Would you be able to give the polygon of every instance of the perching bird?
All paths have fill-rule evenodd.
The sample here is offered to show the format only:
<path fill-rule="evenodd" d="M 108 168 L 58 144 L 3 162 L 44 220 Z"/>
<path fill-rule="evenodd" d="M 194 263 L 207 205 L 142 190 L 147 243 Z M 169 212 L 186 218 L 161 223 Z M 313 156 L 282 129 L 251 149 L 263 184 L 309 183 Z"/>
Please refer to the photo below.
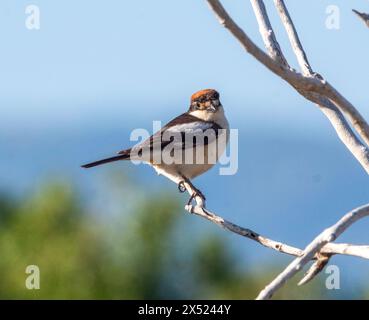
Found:
<path fill-rule="evenodd" d="M 191 103 L 188 111 L 175 118 L 167 124 L 160 130 L 146 140 L 129 149 L 118 152 L 117 156 L 104 159 L 83 165 L 82 168 L 88 168 L 115 161 L 122 160 L 141 160 L 150 165 L 160 174 L 165 176 L 177 184 L 180 191 L 183 192 L 186 190 L 191 194 L 188 204 L 196 197 L 199 197 L 204 203 L 205 197 L 198 189 L 194 187 L 190 180 L 202 174 L 210 169 L 218 160 L 224 151 L 229 139 L 229 125 L 224 113 L 223 107 L 219 99 L 219 94 L 216 90 L 210 89 L 206 89 L 197 92 L 191 96 Z"/>

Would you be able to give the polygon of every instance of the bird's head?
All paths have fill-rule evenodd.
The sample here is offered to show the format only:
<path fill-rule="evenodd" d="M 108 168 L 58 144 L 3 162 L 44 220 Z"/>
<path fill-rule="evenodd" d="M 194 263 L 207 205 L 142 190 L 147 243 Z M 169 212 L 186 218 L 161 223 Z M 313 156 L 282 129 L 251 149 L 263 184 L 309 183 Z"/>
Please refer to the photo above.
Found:
<path fill-rule="evenodd" d="M 198 114 L 217 113 L 222 106 L 219 99 L 219 94 L 216 90 L 212 89 L 204 89 L 206 90 L 202 90 L 195 93 L 191 96 L 191 103 L 189 111 L 191 113 L 195 112 Z"/>

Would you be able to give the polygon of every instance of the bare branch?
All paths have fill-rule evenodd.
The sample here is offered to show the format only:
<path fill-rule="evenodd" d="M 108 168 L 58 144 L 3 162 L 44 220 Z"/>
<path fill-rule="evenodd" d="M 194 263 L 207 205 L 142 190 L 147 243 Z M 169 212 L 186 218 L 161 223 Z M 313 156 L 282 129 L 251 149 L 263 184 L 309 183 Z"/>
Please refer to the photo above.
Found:
<path fill-rule="evenodd" d="M 354 9 L 351 10 L 367 25 L 365 26 L 368 26 L 369 28 L 369 14 L 363 13 L 360 12 Z"/>
<path fill-rule="evenodd" d="M 298 284 L 300 286 L 305 284 L 312 280 L 315 276 L 319 274 L 329 262 L 331 256 L 329 255 L 325 255 L 319 254 L 319 256 L 316 261 L 312 264 L 308 271 L 305 274 Z"/>
<path fill-rule="evenodd" d="M 298 257 L 303 256 L 303 250 L 268 238 L 250 229 L 245 228 L 235 224 L 213 213 L 201 206 L 190 206 L 192 205 L 184 207 L 188 212 L 195 214 L 210 221 L 231 232 L 242 236 L 254 241 L 265 247 L 269 248 L 282 253 Z M 367 259 L 369 259 L 369 246 L 359 246 L 350 244 L 328 243 L 324 245 L 319 252 L 320 255 L 327 255 L 331 256 L 337 254 L 355 256 Z M 312 257 L 313 261 L 321 256 L 317 255 Z"/>
<path fill-rule="evenodd" d="M 339 109 L 328 99 L 321 95 L 313 94 L 309 92 L 301 92 L 308 99 L 316 103 L 327 117 L 333 126 L 340 139 L 357 159 L 365 168 L 367 165 L 367 157 L 361 153 L 368 153 L 368 148 L 357 138 Z M 291 45 L 296 56 L 303 74 L 308 77 L 322 78 L 321 76 L 313 71 L 307 57 L 287 8 L 283 0 L 274 0 L 277 9 L 290 41 Z M 356 117 L 361 118 L 361 114 Z M 352 123 L 356 122 L 352 119 Z"/>
<path fill-rule="evenodd" d="M 331 124 L 334 128 L 339 138 L 350 151 L 352 154 L 364 168 L 368 173 L 368 156 L 369 152 L 367 147 L 359 140 L 351 128 L 348 124 L 347 121 L 343 115 L 331 101 L 319 95 L 311 93 L 305 93 L 305 97 L 311 101 L 316 103 L 325 116 L 328 118 Z"/>
<path fill-rule="evenodd" d="M 278 10 L 281 19 L 284 25 L 288 35 L 290 42 L 295 53 L 303 74 L 306 76 L 313 76 L 313 71 L 311 67 L 307 57 L 304 51 L 296 30 L 291 18 L 285 5 L 283 1 L 275 0 L 275 4 Z"/>
<path fill-rule="evenodd" d="M 281 273 L 268 285 L 260 293 L 257 298 L 259 300 L 270 299 L 277 290 L 282 287 L 287 280 L 291 278 L 305 266 L 326 244 L 335 240 L 354 223 L 363 218 L 369 216 L 369 205 L 365 205 L 349 212 L 334 225 L 326 229 L 313 240 L 305 249 L 302 256 L 298 257 L 289 264 L 282 273 Z"/>
<path fill-rule="evenodd" d="M 340 243 L 329 243 L 320 251 L 322 252 L 320 253 L 329 255 L 330 254 L 338 254 L 349 255 L 367 259 L 369 259 L 369 246 L 365 245 L 355 245 Z"/>
<path fill-rule="evenodd" d="M 309 62 L 287 8 L 283 0 L 274 0 L 275 4 L 287 33 L 292 47 L 302 72 L 302 75 L 291 68 L 283 54 L 268 17 L 265 6 L 262 0 L 250 0 L 258 23 L 260 32 L 267 50 L 268 54 L 262 51 L 233 20 L 226 11 L 219 0 L 206 0 L 222 25 L 231 32 L 234 37 L 240 42 L 244 49 L 271 71 L 282 78 L 298 91 L 301 95 L 318 105 L 321 110 L 327 117 L 336 131 L 337 135 L 369 174 L 369 125 L 355 107 L 319 74 L 314 72 Z M 356 221 L 369 214 L 369 204 L 347 214 L 337 223 L 323 232 L 310 243 L 303 252 L 299 249 L 264 237 L 251 230 L 240 227 L 208 211 L 200 206 L 186 208 L 189 212 L 194 213 L 228 230 L 253 240 L 269 248 L 298 257 L 260 293 L 257 299 L 268 299 L 289 279 L 306 265 L 310 260 L 315 260 L 298 285 L 304 284 L 311 280 L 324 269 L 332 256 L 336 254 L 347 254 L 369 259 L 369 246 L 357 246 L 349 244 L 332 243 L 337 237 Z M 345 118 L 344 113 L 352 126 L 366 144 L 359 139 Z"/>
<path fill-rule="evenodd" d="M 232 19 L 218 0 L 207 0 L 211 8 L 214 12 L 223 26 L 229 30 L 248 52 L 271 71 L 285 80 L 301 94 L 305 96 L 310 100 L 313 95 L 316 101 L 319 97 L 315 94 L 323 95 L 347 115 L 354 128 L 367 144 L 369 143 L 369 126 L 361 115 L 350 102 L 346 99 L 326 81 L 319 77 L 308 77 L 294 71 L 270 57 L 257 46 L 252 41 L 247 35 Z M 345 130 L 339 133 L 340 138 L 359 161 L 369 175 L 369 149 L 357 139 L 351 130 L 349 130 L 344 118 L 337 115 L 333 118 L 341 120 L 336 124 L 332 122 L 336 130 Z M 262 15 L 266 16 L 265 11 L 259 9 L 259 20 Z M 264 25 L 269 28 L 268 24 L 264 18 Z M 333 104 L 330 104 L 328 109 L 333 110 Z M 270 41 L 274 39 L 270 37 L 266 40 Z"/>
<path fill-rule="evenodd" d="M 316 73 L 314 73 L 311 67 L 298 35 L 297 31 L 294 25 L 287 8 L 283 0 L 274 0 L 277 9 L 290 41 L 292 47 L 294 51 L 303 74 L 308 77 L 322 78 L 322 76 Z M 339 108 L 347 115 L 350 121 L 359 134 L 363 139 L 368 146 L 369 144 L 367 132 L 368 125 L 365 120 L 350 102 L 341 95 L 338 91 L 331 87 L 337 100 L 332 100 L 336 105 Z M 327 102 L 323 95 L 318 104 L 332 109 L 331 103 Z M 342 142 L 347 145 L 347 141 L 341 139 Z M 328 98 L 332 99 L 331 97 L 327 96 Z"/>
<path fill-rule="evenodd" d="M 305 92 L 300 93 L 310 100 L 317 103 L 321 110 L 328 118 L 332 124 L 341 140 L 349 149 L 354 155 L 359 154 L 362 150 L 362 144 L 351 129 L 349 125 L 339 109 L 329 100 L 323 96 L 315 93 Z M 290 41 L 291 45 L 304 76 L 310 77 L 321 78 L 321 76 L 313 72 L 305 52 L 287 8 L 283 0 L 274 0 L 277 9 Z M 317 260 L 312 265 L 304 277 L 298 284 L 301 285 L 310 281 L 318 274 L 322 271 L 329 261 L 331 255 L 326 255 L 320 253 L 316 256 Z M 268 40 L 270 40 L 263 35 L 267 33 L 266 26 L 268 26 L 272 30 L 266 10 L 256 10 L 256 5 L 253 5 L 256 16 L 259 24 L 260 32 L 262 34 L 266 47 L 270 47 Z M 272 40 L 276 43 L 276 47 L 280 48 L 277 41 L 274 37 Z M 258 4 L 263 4 L 263 0 L 256 0 Z M 250 1 L 254 4 L 254 0 Z"/>
<path fill-rule="evenodd" d="M 275 34 L 272 27 L 267 15 L 265 6 L 262 0 L 251 0 L 252 5 L 259 25 L 259 30 L 263 38 L 265 45 L 270 57 L 277 62 L 289 68 L 288 61 L 287 63 L 286 59 L 283 54 L 279 44 L 276 39 Z"/>
<path fill-rule="evenodd" d="M 195 214 L 208 220 L 227 230 L 257 242 L 262 245 L 266 247 L 289 255 L 296 256 L 300 256 L 303 252 L 301 249 L 278 242 L 267 238 L 250 229 L 244 228 L 233 223 L 209 211 L 203 207 L 196 205 L 198 206 L 186 206 L 186 210 L 191 213 Z"/>
<path fill-rule="evenodd" d="M 306 98 L 315 103 L 328 118 L 340 139 L 361 164 L 364 168 L 368 168 L 369 164 L 366 154 L 367 149 L 365 145 L 358 139 L 343 115 L 339 109 L 328 99 L 318 94 L 312 93 L 308 91 L 299 92 Z M 289 66 L 284 57 L 279 44 L 274 35 L 274 32 L 268 17 L 264 4 L 262 0 L 251 0 L 252 5 L 259 25 L 259 29 L 269 54 L 273 60 L 278 60 L 282 61 L 284 65 Z M 314 73 L 309 63 L 295 28 L 285 5 L 283 1 L 275 0 L 280 16 L 288 34 L 291 44 L 304 75 L 309 77 L 322 78 Z"/>

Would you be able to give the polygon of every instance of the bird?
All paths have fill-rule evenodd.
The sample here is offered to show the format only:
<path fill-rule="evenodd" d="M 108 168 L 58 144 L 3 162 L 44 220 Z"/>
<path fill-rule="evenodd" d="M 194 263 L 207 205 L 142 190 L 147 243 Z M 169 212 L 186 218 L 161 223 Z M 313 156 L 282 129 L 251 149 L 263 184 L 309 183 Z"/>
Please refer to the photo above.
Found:
<path fill-rule="evenodd" d="M 158 174 L 164 176 L 173 182 L 176 183 L 180 192 L 185 192 L 186 190 L 191 194 L 187 204 L 190 205 L 193 199 L 200 199 L 200 205 L 205 206 L 205 197 L 202 192 L 193 185 L 191 180 L 206 172 L 215 165 L 219 158 L 225 150 L 229 140 L 229 124 L 225 114 L 223 106 L 220 101 L 219 93 L 213 89 L 203 89 L 192 94 L 190 101 L 190 106 L 186 112 L 176 117 L 147 139 L 131 148 L 122 150 L 115 156 L 96 161 L 82 165 L 83 168 L 89 168 L 112 162 L 126 160 L 139 160 L 152 166 Z"/>

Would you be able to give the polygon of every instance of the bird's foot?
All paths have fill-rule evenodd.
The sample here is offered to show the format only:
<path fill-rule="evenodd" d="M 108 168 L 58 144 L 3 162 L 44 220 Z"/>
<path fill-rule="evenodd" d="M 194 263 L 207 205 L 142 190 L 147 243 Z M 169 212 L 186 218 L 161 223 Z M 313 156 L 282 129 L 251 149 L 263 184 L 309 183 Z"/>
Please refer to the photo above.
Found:
<path fill-rule="evenodd" d="M 188 206 L 191 205 L 193 199 L 194 200 L 197 196 L 200 197 L 202 200 L 204 204 L 206 199 L 206 198 L 201 191 L 195 188 L 194 189 L 193 187 L 194 191 L 190 197 L 187 204 Z"/>
<path fill-rule="evenodd" d="M 178 188 L 181 193 L 185 192 L 187 190 L 186 186 L 186 182 L 189 185 L 193 192 L 192 193 L 187 203 L 187 206 L 190 206 L 193 200 L 197 198 L 195 197 L 200 197 L 202 201 L 202 207 L 205 202 L 206 198 L 202 192 L 200 190 L 193 186 L 193 184 L 188 180 L 183 180 L 178 183 Z"/>

